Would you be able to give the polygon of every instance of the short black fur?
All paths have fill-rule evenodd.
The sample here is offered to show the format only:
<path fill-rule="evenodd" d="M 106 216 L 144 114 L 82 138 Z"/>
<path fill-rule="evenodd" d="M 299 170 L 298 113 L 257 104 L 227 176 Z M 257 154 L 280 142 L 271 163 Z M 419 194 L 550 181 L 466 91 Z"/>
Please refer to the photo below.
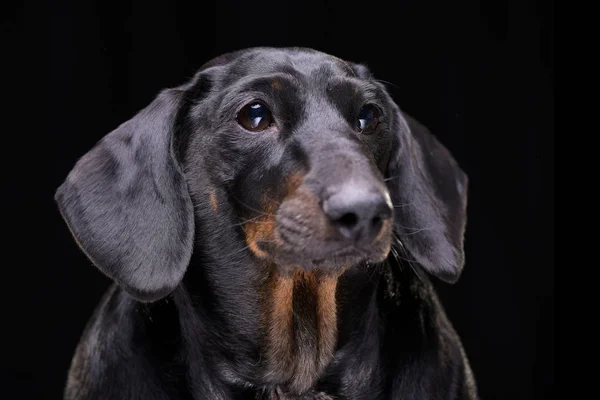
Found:
<path fill-rule="evenodd" d="M 226 54 L 207 63 L 185 85 L 164 91 L 146 108 L 105 137 L 77 163 L 55 196 L 60 210 L 77 243 L 99 269 L 114 281 L 87 325 L 75 353 L 65 388 L 65 399 L 419 399 L 478 399 L 476 384 L 460 340 L 441 306 L 426 273 L 450 283 L 458 281 L 464 263 L 463 234 L 465 226 L 468 179 L 451 155 L 428 130 L 400 109 L 366 67 L 306 48 L 253 48 Z M 385 222 L 376 237 L 367 241 L 364 229 L 357 232 L 352 246 L 327 207 L 360 204 L 391 208 L 376 218 Z M 270 108 L 276 123 L 262 132 L 248 132 L 235 119 L 240 108 L 258 100 Z M 368 102 L 381 111 L 376 132 L 366 136 L 357 131 L 355 122 L 360 108 Z M 372 218 L 365 208 L 353 208 L 358 218 Z M 346 198 L 333 202 L 341 192 Z"/>

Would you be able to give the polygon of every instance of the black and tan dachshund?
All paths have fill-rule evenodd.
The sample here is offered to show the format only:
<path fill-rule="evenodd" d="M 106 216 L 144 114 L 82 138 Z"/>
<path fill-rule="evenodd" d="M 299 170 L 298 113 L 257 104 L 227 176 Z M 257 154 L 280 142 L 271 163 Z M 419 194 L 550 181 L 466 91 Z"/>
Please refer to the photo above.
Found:
<path fill-rule="evenodd" d="M 462 345 L 434 291 L 430 276 L 454 284 L 463 269 L 468 179 L 448 150 L 423 126 L 403 112 L 367 67 L 306 48 L 252 48 L 225 54 L 205 64 L 187 84 L 160 92 L 151 104 L 103 138 L 78 161 L 54 196 L 61 214 L 80 248 L 99 270 L 114 281 L 86 327 L 72 361 L 65 389 L 65 399 L 139 400 L 196 399 L 478 399 L 476 384 Z"/>

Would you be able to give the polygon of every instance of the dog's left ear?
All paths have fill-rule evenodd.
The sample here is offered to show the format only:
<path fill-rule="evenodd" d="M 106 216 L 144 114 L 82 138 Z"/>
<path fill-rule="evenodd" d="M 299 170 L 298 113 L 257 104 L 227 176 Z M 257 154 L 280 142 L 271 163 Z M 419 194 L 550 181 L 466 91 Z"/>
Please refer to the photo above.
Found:
<path fill-rule="evenodd" d="M 395 229 L 406 251 L 429 273 L 448 283 L 455 283 L 460 277 L 464 263 L 464 234 L 466 223 L 468 176 L 459 166 L 449 150 L 424 126 L 413 118 L 399 110 L 396 105 L 396 118 L 392 125 L 393 137 L 392 151 L 387 173 L 388 183 L 395 209 Z"/>

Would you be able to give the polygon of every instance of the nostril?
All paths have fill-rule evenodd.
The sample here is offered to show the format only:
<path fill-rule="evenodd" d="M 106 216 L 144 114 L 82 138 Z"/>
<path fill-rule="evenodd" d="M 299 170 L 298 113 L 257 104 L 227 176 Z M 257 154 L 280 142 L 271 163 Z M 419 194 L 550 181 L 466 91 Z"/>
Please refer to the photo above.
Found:
<path fill-rule="evenodd" d="M 352 228 L 357 225 L 358 221 L 358 216 L 354 213 L 346 213 L 340 218 L 339 218 L 337 222 L 342 226 L 348 228 Z"/>
<path fill-rule="evenodd" d="M 360 233 L 359 224 L 359 216 L 355 213 L 351 212 L 347 212 L 337 219 L 333 221 L 338 228 L 342 235 L 348 238 L 356 237 Z"/>

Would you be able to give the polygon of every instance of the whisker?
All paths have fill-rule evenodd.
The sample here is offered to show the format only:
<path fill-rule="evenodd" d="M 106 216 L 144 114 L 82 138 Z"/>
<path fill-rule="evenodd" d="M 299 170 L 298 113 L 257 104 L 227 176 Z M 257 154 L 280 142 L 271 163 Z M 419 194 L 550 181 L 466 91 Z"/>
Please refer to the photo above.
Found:
<path fill-rule="evenodd" d="M 414 204 L 412 203 L 406 203 L 402 204 L 393 204 L 393 207 L 396 208 L 400 208 L 410 206 Z"/>
<path fill-rule="evenodd" d="M 375 81 L 389 85 L 390 85 L 398 89 L 400 89 L 400 87 L 398 85 L 388 81 L 381 79 L 375 79 Z"/>
<path fill-rule="evenodd" d="M 406 235 L 413 235 L 426 231 L 434 229 L 432 228 L 421 228 L 423 229 L 418 229 L 410 230 L 406 232 L 403 233 Z"/>
<path fill-rule="evenodd" d="M 239 254 L 250 248 L 250 244 L 249 244 L 240 249 L 229 254 L 232 256 Z M 276 242 L 273 240 L 268 240 L 264 239 L 266 240 L 258 240 L 257 242 L 265 243 Z"/>
<path fill-rule="evenodd" d="M 259 215 L 248 219 L 241 219 L 239 223 L 236 223 L 229 226 L 231 227 L 235 227 L 244 225 L 251 222 L 255 224 L 259 224 L 268 225 L 273 224 L 273 221 L 257 221 L 260 219 L 265 217 L 263 215 Z"/>
<path fill-rule="evenodd" d="M 256 209 L 246 204 L 232 194 L 231 196 L 241 205 L 254 212 L 264 216 L 275 217 L 275 214 L 265 212 L 261 210 Z"/>
<path fill-rule="evenodd" d="M 250 245 L 247 245 L 242 248 L 229 254 L 230 256 L 234 256 L 241 253 L 250 248 Z"/>
<path fill-rule="evenodd" d="M 439 225 L 434 225 L 427 227 L 423 227 L 419 228 L 413 227 L 404 226 L 398 223 L 394 224 L 398 227 L 403 229 L 407 231 L 408 232 L 403 232 L 404 234 L 411 235 L 421 232 L 431 230 L 437 229 L 441 226 Z"/>
<path fill-rule="evenodd" d="M 399 178 L 401 176 L 399 175 L 395 175 L 397 176 L 393 176 L 383 179 L 385 183 L 386 182 L 389 181 L 393 179 Z"/>
<path fill-rule="evenodd" d="M 398 236 L 394 231 L 393 235 L 396 240 L 396 242 L 401 248 L 403 255 L 402 255 L 396 250 L 394 254 L 398 261 L 405 261 L 408 265 L 413 271 L 419 280 L 423 280 L 421 273 L 417 269 L 414 264 L 417 261 L 413 258 L 409 259 L 403 256 L 409 256 L 408 252 Z"/>

